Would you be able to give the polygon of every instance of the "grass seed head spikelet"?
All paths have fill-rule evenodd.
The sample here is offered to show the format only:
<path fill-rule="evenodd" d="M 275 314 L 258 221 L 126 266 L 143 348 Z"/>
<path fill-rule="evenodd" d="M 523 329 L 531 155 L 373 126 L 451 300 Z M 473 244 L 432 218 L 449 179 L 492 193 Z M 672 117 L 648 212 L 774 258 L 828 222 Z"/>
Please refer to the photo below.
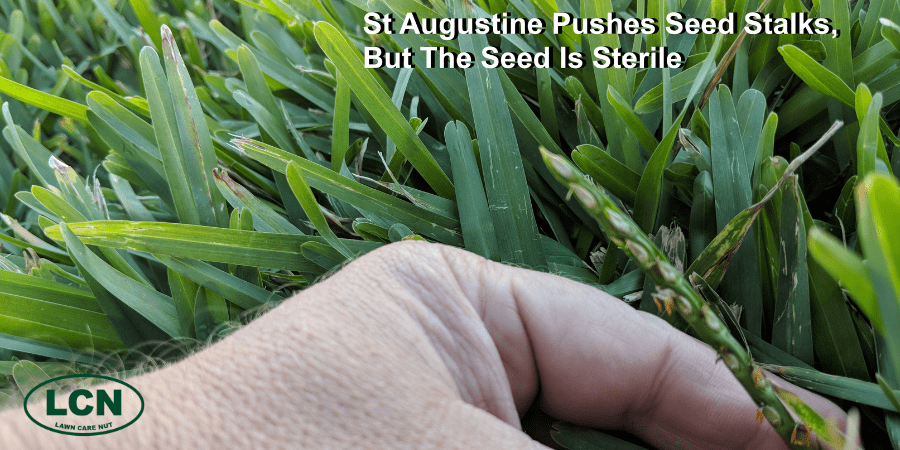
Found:
<path fill-rule="evenodd" d="M 722 324 L 721 322 L 714 312 L 710 309 L 708 305 L 704 304 L 702 307 L 703 316 L 707 326 L 709 329 L 716 333 L 720 332 L 722 329 Z"/>
<path fill-rule="evenodd" d="M 679 294 L 676 298 L 676 305 L 679 311 L 682 315 L 686 317 L 692 315 L 694 311 L 692 306 L 689 300 Z"/>
<path fill-rule="evenodd" d="M 670 283 L 676 283 L 678 280 L 678 274 L 674 267 L 673 267 L 667 262 L 659 260 L 655 265 L 656 269 L 659 273 L 661 277 L 665 280 Z"/>
<path fill-rule="evenodd" d="M 730 352 L 726 350 L 722 356 L 722 358 L 725 364 L 730 370 L 735 371 L 740 368 L 740 362 L 737 357 L 737 356 Z"/>
<path fill-rule="evenodd" d="M 607 216 L 614 229 L 620 233 L 627 235 L 631 232 L 631 228 L 628 219 L 621 214 L 611 209 L 607 209 Z"/>
<path fill-rule="evenodd" d="M 587 209 L 594 209 L 598 208 L 598 204 L 597 200 L 588 190 L 581 186 L 577 185 L 572 185 L 571 188 L 575 195 L 579 200 L 585 207 Z"/>
<path fill-rule="evenodd" d="M 782 421 L 780 414 L 776 410 L 770 406 L 765 406 L 763 409 L 763 414 L 769 422 L 773 425 L 777 427 L 781 425 Z"/>
<path fill-rule="evenodd" d="M 576 175 L 567 161 L 560 156 L 552 153 L 541 147 L 541 152 L 544 156 L 545 160 L 554 170 L 557 175 L 563 179 L 570 181 L 574 179 Z"/>
<path fill-rule="evenodd" d="M 640 266 L 645 266 L 649 264 L 649 255 L 647 251 L 639 244 L 631 240 L 626 240 L 626 249 Z"/>

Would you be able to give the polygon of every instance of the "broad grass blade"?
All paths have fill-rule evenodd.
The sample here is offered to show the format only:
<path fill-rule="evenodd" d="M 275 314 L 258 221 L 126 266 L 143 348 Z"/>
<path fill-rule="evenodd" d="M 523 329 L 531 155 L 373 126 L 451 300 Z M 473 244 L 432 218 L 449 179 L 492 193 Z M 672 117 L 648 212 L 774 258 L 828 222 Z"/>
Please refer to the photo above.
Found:
<path fill-rule="evenodd" d="M 546 268 L 546 261 L 543 254 L 526 182 L 521 155 L 508 108 L 505 101 L 500 77 L 497 72 L 483 67 L 480 56 L 473 68 L 466 69 L 466 77 L 472 105 L 484 105 L 473 110 L 475 124 L 486 187 L 487 198 L 497 238 L 501 261 L 518 264 L 534 269 Z M 488 45 L 485 36 L 461 35 L 459 41 L 462 50 L 481 55 L 481 49 Z"/>
<path fill-rule="evenodd" d="M 59 229 L 61 236 L 66 243 L 69 252 L 90 285 L 92 280 L 88 279 L 88 274 L 97 283 L 116 298 L 116 301 L 128 307 L 170 337 L 179 337 L 179 326 L 172 298 L 165 295 L 119 272 L 104 262 L 86 247 L 72 232 L 66 224 L 62 224 Z M 104 311 L 111 316 L 112 311 L 108 311 L 105 304 L 101 303 L 104 307 Z M 92 288 L 96 297 L 98 292 Z"/>
<path fill-rule="evenodd" d="M 499 260 L 500 257 L 494 228 L 481 176 L 472 144 L 472 140 L 468 130 L 462 122 L 449 122 L 444 130 L 444 134 L 453 169 L 453 180 L 456 187 L 456 200 L 459 210 L 466 212 L 460 216 L 460 222 L 465 248 L 488 259 Z"/>
<path fill-rule="evenodd" d="M 65 343 L 68 347 L 85 349 L 92 348 L 102 351 L 115 351 L 123 348 L 123 343 L 97 301 L 89 292 L 46 279 L 14 272 L 0 271 L 0 298 L 5 306 L 4 315 L 0 319 L 5 329 L 22 337 L 36 339 L 50 343 Z M 51 341 L 46 336 L 53 336 Z"/>
<path fill-rule="evenodd" d="M 875 329 L 881 333 L 885 332 L 874 290 L 868 276 L 866 265 L 862 259 L 855 253 L 845 248 L 844 244 L 818 227 L 813 227 L 809 233 L 809 251 L 815 259 L 835 280 L 839 280 L 848 291 L 853 299 L 872 324 Z"/>
<path fill-rule="evenodd" d="M 164 255 L 158 254 L 154 256 L 162 263 L 202 286 L 221 295 L 230 301 L 246 309 L 252 308 L 261 305 L 265 302 L 282 299 L 281 297 L 257 286 L 235 277 L 209 264 L 195 260 L 171 257 Z"/>
<path fill-rule="evenodd" d="M 330 246 L 336 250 L 346 258 L 352 260 L 355 256 L 337 237 L 331 229 L 316 200 L 300 168 L 295 162 L 290 162 L 286 169 L 286 174 L 287 180 L 294 195 L 296 197 L 315 228 Z"/>
<path fill-rule="evenodd" d="M 404 223 L 418 233 L 446 244 L 461 245 L 462 240 L 458 232 L 459 220 L 445 217 L 342 176 L 301 157 L 257 141 L 246 139 L 236 139 L 232 143 L 252 158 L 280 173 L 285 172 L 289 162 L 296 162 L 306 177 L 311 187 L 348 203 L 359 209 L 364 210 L 396 223 Z"/>
<path fill-rule="evenodd" d="M 717 225 L 720 230 L 724 230 L 734 218 L 751 205 L 752 199 L 748 161 L 743 144 L 740 127 L 731 94 L 727 87 L 721 85 L 717 93 L 712 95 L 709 102 L 710 126 L 711 130 L 718 130 L 711 133 L 711 143 L 712 169 Z M 735 269 L 723 277 L 722 296 L 738 300 L 738 304 L 744 308 L 742 320 L 746 328 L 752 333 L 760 335 L 762 330 L 762 296 L 756 259 L 755 243 L 751 240 L 748 244 L 739 248 L 732 254 L 730 263 Z M 747 216 L 746 225 L 748 229 L 759 212 Z"/>
<path fill-rule="evenodd" d="M 227 227 L 228 221 L 223 200 L 212 179 L 212 170 L 217 167 L 217 160 L 205 118 L 189 74 L 169 28 L 164 25 L 161 31 L 168 86 L 172 99 L 185 172 L 192 197 L 200 220 L 197 224 L 210 226 Z"/>
<path fill-rule="evenodd" d="M 779 260 L 783 262 L 783 266 L 779 272 L 777 297 L 775 307 L 775 319 L 772 331 L 772 343 L 808 364 L 813 364 L 813 342 L 807 267 L 806 260 L 806 229 L 803 223 L 802 211 L 800 203 L 798 175 L 793 175 L 783 188 L 785 196 L 782 203 L 780 231 L 780 255 Z"/>
<path fill-rule="evenodd" d="M 577 165 L 596 182 L 625 203 L 629 205 L 634 205 L 636 194 L 640 181 L 640 175 L 636 173 L 601 149 L 591 145 L 579 145 L 572 153 L 572 160 Z"/>
<path fill-rule="evenodd" d="M 763 367 L 797 386 L 825 395 L 883 409 L 896 411 L 900 410 L 900 405 L 895 405 L 881 385 L 852 378 L 832 375 L 809 368 L 786 366 L 763 366 Z M 889 395 L 900 396 L 900 391 L 891 390 Z"/>
<path fill-rule="evenodd" d="M 817 91 L 839 100 L 849 106 L 854 106 L 854 95 L 852 89 L 842 80 L 840 76 L 823 66 L 797 47 L 792 45 L 779 47 L 779 51 L 790 68 L 808 85 Z M 826 42 L 831 41 L 827 38 Z"/>
<path fill-rule="evenodd" d="M 227 172 L 214 170 L 213 174 L 215 178 L 217 187 L 231 206 L 236 209 L 245 207 L 252 215 L 256 229 L 262 232 L 303 235 L 304 233 L 264 202 L 254 195 L 244 187 L 230 178 Z"/>
<path fill-rule="evenodd" d="M 448 177 L 438 165 L 434 158 L 396 107 L 392 104 L 388 95 L 370 72 L 364 68 L 358 50 L 349 43 L 341 32 L 329 24 L 321 22 L 316 25 L 315 31 L 318 43 L 337 66 L 339 71 L 348 81 L 359 99 L 376 119 L 388 135 L 397 145 L 398 150 L 403 154 L 437 193 L 446 198 L 454 198 L 454 188 Z"/>
<path fill-rule="evenodd" d="M 86 113 L 87 107 L 78 103 L 46 93 L 41 91 L 15 82 L 7 78 L 0 76 L 0 91 L 8 96 L 25 103 L 65 117 L 68 117 L 83 123 L 87 122 Z"/>
<path fill-rule="evenodd" d="M 301 244 L 312 241 L 325 242 L 321 237 L 276 234 L 198 226 L 194 225 L 153 222 L 100 221 L 68 225 L 72 234 L 87 244 L 157 254 L 231 264 L 290 270 L 316 272 L 314 266 L 296 253 Z M 343 243 L 354 251 L 364 253 L 378 247 L 377 243 L 347 240 Z M 55 226 L 43 230 L 52 238 L 62 239 L 60 226 Z"/>

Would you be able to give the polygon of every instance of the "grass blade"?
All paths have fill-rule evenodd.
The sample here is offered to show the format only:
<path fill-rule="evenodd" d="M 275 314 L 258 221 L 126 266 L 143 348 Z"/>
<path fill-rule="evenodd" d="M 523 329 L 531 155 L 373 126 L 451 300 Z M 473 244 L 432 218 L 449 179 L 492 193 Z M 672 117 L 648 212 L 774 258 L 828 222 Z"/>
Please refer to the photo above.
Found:
<path fill-rule="evenodd" d="M 0 76 L 0 92 L 22 102 L 62 116 L 71 118 L 83 123 L 87 123 L 86 113 L 87 107 L 78 103 L 46 93 L 30 87 L 22 85 L 4 77 Z"/>
<path fill-rule="evenodd" d="M 785 45 L 778 49 L 791 70 L 809 86 L 817 91 L 837 99 L 849 106 L 854 106 L 854 95 L 852 89 L 836 74 L 823 66 L 797 47 L 792 45 Z"/>
<path fill-rule="evenodd" d="M 775 389 L 778 395 L 803 422 L 808 429 L 805 435 L 792 437 L 792 441 L 802 445 L 810 445 L 810 440 L 809 431 L 815 432 L 818 438 L 823 440 L 834 448 L 844 448 L 844 438 L 838 427 L 838 424 L 827 421 L 812 408 L 796 395 L 789 391 L 776 387 Z"/>
<path fill-rule="evenodd" d="M 451 160 L 454 185 L 456 186 L 456 199 L 459 210 L 467 212 L 460 217 L 460 224 L 466 249 L 488 259 L 499 260 L 499 251 L 497 245 L 495 232 L 484 188 L 472 145 L 472 140 L 468 130 L 462 122 L 449 122 L 444 130 L 444 134 Z"/>
<path fill-rule="evenodd" d="M 255 196 L 245 188 L 231 179 L 226 171 L 214 170 L 213 174 L 216 181 L 217 186 L 231 206 L 236 209 L 245 208 L 251 213 L 257 230 L 264 232 L 301 235 L 305 234 L 281 215 L 264 202 Z"/>
<path fill-rule="evenodd" d="M 146 46 L 140 53 L 140 59 L 143 77 L 144 88 L 147 93 L 154 133 L 165 172 L 167 183 L 172 195 L 175 209 L 181 223 L 201 224 L 201 216 L 192 193 L 188 164 L 185 158 L 173 103 L 162 67 L 155 51 Z"/>
<path fill-rule="evenodd" d="M 724 230 L 734 218 L 751 205 L 752 201 L 748 153 L 755 157 L 755 152 L 746 152 L 743 146 L 742 136 L 731 93 L 726 86 L 720 86 L 717 93 L 712 95 L 709 102 L 710 120 L 710 129 L 721 131 L 711 134 L 711 143 L 710 147 L 717 226 L 720 230 Z M 721 294 L 725 297 L 735 299 L 743 309 L 742 321 L 745 327 L 753 334 L 762 335 L 762 295 L 756 258 L 755 242 L 751 240 L 740 247 L 732 254 L 730 264 L 734 269 L 724 275 Z M 752 218 L 747 223 L 747 231 L 758 214 L 752 214 Z"/>
<path fill-rule="evenodd" d="M 893 330 L 900 325 L 900 262 L 900 246 L 887 236 L 900 236 L 900 224 L 895 219 L 896 210 L 900 202 L 900 185 L 894 177 L 880 173 L 872 173 L 859 183 L 856 193 L 856 200 L 858 215 L 858 230 L 860 243 L 867 261 L 866 264 L 879 306 L 882 322 L 886 330 Z M 900 373 L 900 336 L 890 333 L 885 335 L 884 357 L 893 362 L 894 367 L 890 367 L 896 374 Z"/>
<path fill-rule="evenodd" d="M 839 280 L 848 291 L 856 303 L 870 321 L 875 329 L 881 333 L 886 331 L 882 322 L 873 288 L 869 281 L 866 266 L 860 257 L 846 248 L 842 243 L 819 228 L 814 226 L 809 233 L 809 251 L 816 260 L 835 280 Z"/>
<path fill-rule="evenodd" d="M 798 386 L 818 393 L 883 409 L 896 411 L 900 410 L 900 405 L 895 405 L 889 395 L 900 395 L 900 391 L 891 390 L 888 394 L 880 384 L 862 381 L 854 378 L 834 376 L 809 368 L 772 365 L 762 365 L 765 369 Z"/>
<path fill-rule="evenodd" d="M 110 220 L 84 223 L 68 224 L 70 231 L 86 244 L 214 262 L 277 269 L 316 272 L 311 264 L 297 253 L 297 248 L 309 241 L 325 243 L 322 237 L 277 234 L 158 222 L 135 222 Z M 344 244 L 357 253 L 364 253 L 380 246 L 373 242 L 344 240 Z M 60 225 L 43 230 L 51 238 L 61 239 Z"/>
<path fill-rule="evenodd" d="M 646 450 L 646 447 L 631 443 L 594 429 L 580 426 L 563 422 L 557 422 L 553 424 L 553 428 L 550 433 L 554 441 L 568 449 L 589 450 Z"/>
<path fill-rule="evenodd" d="M 164 255 L 154 255 L 159 261 L 205 288 L 217 293 L 243 308 L 247 309 L 259 306 L 266 302 L 281 300 L 281 297 L 257 286 L 235 277 L 206 263 L 195 260 L 171 257 Z"/>
<path fill-rule="evenodd" d="M 285 172 L 289 162 L 297 163 L 311 187 L 341 200 L 359 209 L 364 210 L 396 223 L 404 223 L 418 233 L 446 244 L 460 245 L 462 240 L 458 233 L 459 220 L 445 217 L 423 208 L 376 190 L 335 173 L 325 168 L 296 155 L 291 154 L 263 143 L 247 139 L 236 139 L 231 142 L 252 158 L 281 173 Z"/>
<path fill-rule="evenodd" d="M 125 275 L 115 270 L 90 251 L 72 232 L 66 224 L 62 224 L 59 229 L 62 237 L 73 259 L 79 267 L 82 274 L 90 274 L 96 281 L 125 305 L 142 316 L 153 325 L 171 337 L 179 336 L 179 325 L 176 317 L 176 313 L 172 299 Z"/>
<path fill-rule="evenodd" d="M 593 180 L 628 205 L 634 205 L 637 191 L 641 177 L 636 173 L 601 149 L 591 145 L 580 145 L 572 153 L 573 162 L 586 173 L 591 176 Z"/>
<path fill-rule="evenodd" d="M 218 164 L 205 118 L 193 85 L 170 30 L 165 24 L 161 30 L 164 57 L 169 88 L 171 92 L 185 172 L 199 219 L 198 225 L 225 227 L 228 222 L 223 200 L 212 179 L 212 171 Z"/>
<path fill-rule="evenodd" d="M 647 128 L 623 97 L 618 93 L 611 84 L 607 91 L 607 99 L 617 113 L 619 117 L 628 127 L 645 149 L 656 149 L 659 143 L 653 135 Z"/>
<path fill-rule="evenodd" d="M 359 52 L 347 41 L 341 32 L 328 23 L 320 22 L 315 26 L 316 40 L 353 88 L 356 95 L 375 118 L 387 134 L 396 144 L 398 149 L 410 162 L 437 193 L 446 198 L 454 198 L 454 188 L 448 177 L 438 165 L 431 154 L 390 99 L 388 95 L 370 72 L 364 68 Z"/>
<path fill-rule="evenodd" d="M 324 239 L 330 245 L 348 259 L 352 259 L 356 256 L 341 242 L 330 228 L 304 176 L 296 162 L 290 162 L 286 169 L 286 177 L 292 191 L 315 228 Z"/>
<path fill-rule="evenodd" d="M 344 161 L 344 155 L 350 145 L 349 139 L 349 116 L 352 94 L 351 87 L 341 75 L 337 73 L 337 84 L 334 115 L 332 129 L 332 142 L 331 167 L 333 171 L 338 172 L 342 161 Z"/>
<path fill-rule="evenodd" d="M 522 265 L 534 269 L 547 268 L 543 253 L 529 195 L 519 148 L 509 111 L 502 88 L 501 80 L 497 72 L 483 67 L 480 56 L 474 67 L 465 70 L 471 103 L 485 107 L 473 109 L 476 134 L 478 139 L 489 207 L 497 238 L 501 261 Z M 488 45 L 485 36 L 461 35 L 459 41 L 462 50 L 481 55 L 481 49 Z"/>
<path fill-rule="evenodd" d="M 806 229 L 802 222 L 803 220 L 800 202 L 798 177 L 794 174 L 785 186 L 781 212 L 780 237 L 780 261 L 785 262 L 779 273 L 774 322 L 772 332 L 772 343 L 787 352 L 808 364 L 813 364 L 813 344 L 807 267 L 806 262 Z"/>

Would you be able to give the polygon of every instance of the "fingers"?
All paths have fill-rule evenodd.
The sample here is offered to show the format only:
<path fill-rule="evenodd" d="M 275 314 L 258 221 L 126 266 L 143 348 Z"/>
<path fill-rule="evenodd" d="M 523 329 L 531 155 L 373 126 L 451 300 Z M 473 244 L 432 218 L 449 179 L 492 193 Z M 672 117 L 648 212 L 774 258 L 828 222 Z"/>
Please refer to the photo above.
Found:
<path fill-rule="evenodd" d="M 557 418 L 596 427 L 627 429 L 660 448 L 787 448 L 768 423 L 757 420 L 757 407 L 723 364 L 716 364 L 716 353 L 704 344 L 677 331 L 657 317 L 640 312 L 596 289 L 563 278 L 493 263 L 461 250 L 433 244 L 407 242 L 384 247 L 350 266 L 320 287 L 329 286 L 328 303 L 344 298 L 336 312 L 357 308 L 361 318 L 379 316 L 382 329 L 401 319 L 397 313 L 384 314 L 386 303 L 399 306 L 406 320 L 411 318 L 435 351 L 437 364 L 447 369 L 434 369 L 434 376 L 448 374 L 457 387 L 459 399 L 491 413 L 517 431 L 516 409 L 521 414 L 536 399 L 545 411 Z M 423 357 L 401 352 L 391 357 L 395 364 Z M 819 411 L 843 421 L 843 413 L 834 407 Z M 418 333 L 409 330 L 402 332 L 411 339 Z M 351 290 L 347 280 L 355 280 Z M 348 290 L 358 292 L 348 298 Z M 370 284 L 378 279 L 377 289 Z"/>
<path fill-rule="evenodd" d="M 724 365 L 716 363 L 716 354 L 710 347 L 676 330 L 657 317 L 638 311 L 596 289 L 555 276 L 491 263 L 461 250 L 440 247 L 463 291 L 481 316 L 494 341 L 507 372 L 517 408 L 521 411 L 530 403 L 529 397 L 540 387 L 539 402 L 547 412 L 557 418 L 591 426 L 627 429 L 660 448 L 787 448 L 769 424 L 757 420 L 757 407 Z M 836 406 L 822 411 L 842 420 L 843 414 Z"/>

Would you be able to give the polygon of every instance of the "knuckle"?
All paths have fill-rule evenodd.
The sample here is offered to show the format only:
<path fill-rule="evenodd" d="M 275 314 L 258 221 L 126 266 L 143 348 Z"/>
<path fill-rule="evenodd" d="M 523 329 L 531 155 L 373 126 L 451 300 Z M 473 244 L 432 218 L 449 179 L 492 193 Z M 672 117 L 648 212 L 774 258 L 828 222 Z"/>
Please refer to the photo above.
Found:
<path fill-rule="evenodd" d="M 417 273 L 423 267 L 430 267 L 443 260 L 440 251 L 441 245 L 420 241 L 401 241 L 382 246 L 359 259 L 365 261 L 369 265 L 374 266 L 387 275 L 391 276 L 408 277 Z"/>

